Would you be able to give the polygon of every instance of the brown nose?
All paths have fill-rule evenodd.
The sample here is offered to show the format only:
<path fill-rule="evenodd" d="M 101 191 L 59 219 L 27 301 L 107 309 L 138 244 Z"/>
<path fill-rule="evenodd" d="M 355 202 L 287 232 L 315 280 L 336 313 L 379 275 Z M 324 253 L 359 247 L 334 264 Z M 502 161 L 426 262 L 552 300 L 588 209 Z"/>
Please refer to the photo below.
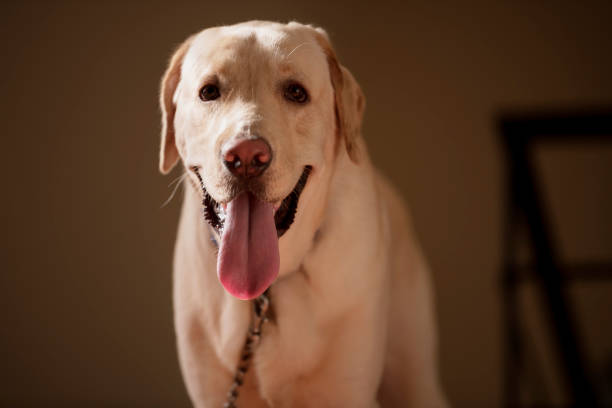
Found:
<path fill-rule="evenodd" d="M 251 177 L 256 177 L 262 174 L 269 165 L 272 158 L 271 150 L 268 144 L 265 140 L 258 138 L 259 139 L 240 140 L 236 142 L 231 142 L 222 149 L 222 158 L 225 166 L 229 169 L 231 173 L 238 177 L 246 178 Z"/>

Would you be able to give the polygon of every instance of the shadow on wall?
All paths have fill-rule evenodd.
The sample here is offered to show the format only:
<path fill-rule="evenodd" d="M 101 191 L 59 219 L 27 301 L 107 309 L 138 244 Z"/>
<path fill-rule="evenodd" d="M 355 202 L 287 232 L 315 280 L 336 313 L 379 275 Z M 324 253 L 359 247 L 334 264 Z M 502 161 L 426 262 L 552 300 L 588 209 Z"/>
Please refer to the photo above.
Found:
<path fill-rule="evenodd" d="M 612 152 L 612 109 L 584 110 L 571 112 L 542 112 L 517 115 L 504 115 L 498 120 L 501 139 L 506 155 L 506 168 L 507 180 L 504 258 L 502 280 L 505 323 L 505 377 L 504 406 L 609 406 L 612 384 L 609 371 L 612 364 L 612 356 L 605 346 L 610 344 L 610 333 L 587 332 L 585 326 L 591 316 L 578 315 L 571 294 L 571 286 L 587 283 L 598 285 L 612 282 L 612 259 L 583 259 L 579 262 L 564 261 L 553 232 L 560 228 L 551 222 L 550 205 L 556 197 L 547 197 L 537 167 L 537 149 L 564 148 L 571 158 L 590 151 L 592 160 L 607 148 L 609 157 Z M 578 196 L 579 206 L 593 207 L 603 204 L 596 201 L 602 198 L 598 187 L 612 185 L 610 173 L 599 174 L 595 171 L 588 174 L 586 180 L 579 180 L 582 186 L 595 183 L 596 189 L 589 191 L 580 185 L 572 187 L 572 180 L 566 180 L 566 199 Z M 538 290 L 538 303 L 533 311 L 540 313 L 540 325 L 533 325 L 533 316 L 526 316 L 521 311 L 521 289 L 524 284 Z M 577 215 L 585 225 L 606 221 L 607 214 L 595 212 L 596 218 L 579 215 L 585 212 L 580 210 Z M 585 350 L 585 335 L 596 336 L 595 350 Z M 593 230 L 586 241 L 598 241 L 598 232 Z M 603 351 L 603 358 L 594 358 Z M 540 345 L 540 353 L 534 351 Z"/>

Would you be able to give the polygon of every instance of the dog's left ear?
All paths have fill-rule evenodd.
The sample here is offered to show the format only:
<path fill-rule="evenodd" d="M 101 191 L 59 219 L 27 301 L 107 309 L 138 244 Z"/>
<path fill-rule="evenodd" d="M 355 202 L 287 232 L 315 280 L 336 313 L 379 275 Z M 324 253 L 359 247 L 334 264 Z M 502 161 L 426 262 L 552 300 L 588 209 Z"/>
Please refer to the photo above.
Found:
<path fill-rule="evenodd" d="M 327 57 L 331 80 L 335 95 L 335 106 L 338 131 L 345 144 L 349 156 L 353 162 L 358 163 L 360 153 L 358 148 L 357 141 L 361 133 L 362 120 L 365 107 L 365 97 L 360 87 L 349 70 L 339 64 L 326 32 L 320 28 L 315 28 L 315 36 Z"/>
<path fill-rule="evenodd" d="M 168 67 L 161 81 L 160 98 L 160 104 L 162 116 L 162 125 L 160 155 L 159 169 L 162 174 L 168 174 L 179 160 L 179 155 L 176 143 L 174 123 L 174 118 L 176 110 L 176 105 L 174 99 L 175 92 L 180 80 L 180 73 L 184 57 L 191 44 L 193 37 L 190 37 L 182 43 L 173 54 Z"/>

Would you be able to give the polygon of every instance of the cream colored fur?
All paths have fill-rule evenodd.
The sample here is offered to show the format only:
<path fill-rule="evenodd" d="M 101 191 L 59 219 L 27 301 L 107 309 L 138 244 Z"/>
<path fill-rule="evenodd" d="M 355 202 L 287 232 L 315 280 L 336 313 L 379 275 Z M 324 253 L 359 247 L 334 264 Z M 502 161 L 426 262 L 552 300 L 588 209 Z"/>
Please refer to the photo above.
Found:
<path fill-rule="evenodd" d="M 196 407 L 221 407 L 226 397 L 250 321 L 251 303 L 239 300 L 226 293 L 216 277 L 217 250 L 211 239 L 211 229 L 202 216 L 202 195 L 191 167 L 199 165 L 207 192 L 220 204 L 232 199 L 231 180 L 220 159 L 220 147 L 229 140 L 257 135 L 268 140 L 275 158 L 262 177 L 264 199 L 278 204 L 293 188 L 306 164 L 314 168 L 300 199 L 295 221 L 279 242 L 281 262 L 279 276 L 270 289 L 274 318 L 264 326 L 263 337 L 238 398 L 239 407 L 445 407 L 437 376 L 435 323 L 429 273 L 410 227 L 410 221 L 400 197 L 371 164 L 360 132 L 365 100 L 352 75 L 338 63 L 324 30 L 295 23 L 250 22 L 237 25 L 207 29 L 189 38 L 178 48 L 162 81 L 161 96 L 163 123 L 160 168 L 165 174 L 181 159 L 189 174 L 176 245 L 174 267 L 175 323 L 180 363 L 190 397 Z M 309 92 L 310 102 L 300 106 L 283 99 L 282 82 L 288 79 L 299 80 Z M 210 80 L 219 81 L 222 97 L 206 103 L 198 99 L 198 90 Z"/>

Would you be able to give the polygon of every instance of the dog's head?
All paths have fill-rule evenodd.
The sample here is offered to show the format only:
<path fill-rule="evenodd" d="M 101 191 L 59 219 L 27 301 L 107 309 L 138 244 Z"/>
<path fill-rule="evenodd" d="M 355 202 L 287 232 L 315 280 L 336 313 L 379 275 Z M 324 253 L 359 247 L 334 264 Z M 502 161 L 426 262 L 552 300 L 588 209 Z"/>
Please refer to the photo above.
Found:
<path fill-rule="evenodd" d="M 309 196 L 318 196 L 316 183 L 323 187 L 329 180 L 334 163 L 343 148 L 355 163 L 360 159 L 357 145 L 364 106 L 364 98 L 352 75 L 339 64 L 324 30 L 296 23 L 283 24 L 263 22 L 249 22 L 232 26 L 210 28 L 188 38 L 173 55 L 161 85 L 162 135 L 159 168 L 165 175 L 181 158 L 193 184 L 201 194 L 207 218 L 220 242 L 218 269 L 220 279 L 228 291 L 241 299 L 255 297 L 268 287 L 276 277 L 279 267 L 278 237 L 282 236 L 301 215 L 302 202 Z M 314 233 L 306 225 L 300 235 Z"/>

